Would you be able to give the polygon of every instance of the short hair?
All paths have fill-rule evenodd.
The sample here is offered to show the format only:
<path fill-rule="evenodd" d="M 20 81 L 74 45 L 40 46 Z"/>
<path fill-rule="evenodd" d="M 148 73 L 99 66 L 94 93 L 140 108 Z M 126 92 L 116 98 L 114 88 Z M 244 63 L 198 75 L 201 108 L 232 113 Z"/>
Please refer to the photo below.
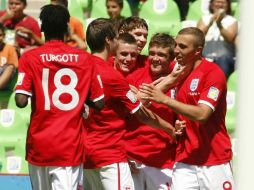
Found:
<path fill-rule="evenodd" d="M 116 36 L 116 34 L 114 30 L 112 22 L 111 23 L 110 19 L 104 18 L 99 18 L 94 20 L 88 25 L 86 33 L 86 37 L 87 43 L 89 47 L 92 52 L 102 52 L 105 47 L 106 43 L 105 42 L 106 38 L 108 38 L 111 40 L 113 40 Z"/>
<path fill-rule="evenodd" d="M 113 1 L 118 4 L 119 7 L 122 8 L 123 8 L 123 2 L 124 4 L 123 0 L 106 0 L 106 6 L 108 2 L 109 1 Z"/>
<path fill-rule="evenodd" d="M 195 44 L 193 45 L 196 47 L 200 47 L 198 46 L 204 47 L 205 41 L 205 36 L 203 32 L 199 28 L 195 27 L 186 27 L 188 28 L 184 28 L 179 31 L 177 35 L 190 35 L 194 36 L 195 40 Z"/>
<path fill-rule="evenodd" d="M 137 44 L 136 39 L 133 37 L 134 36 L 128 33 L 123 33 L 119 34 L 119 36 L 117 37 L 117 41 L 121 41 L 125 43 L 132 44 Z"/>
<path fill-rule="evenodd" d="M 231 4 L 231 0 L 226 0 L 227 6 L 226 14 L 231 15 L 232 13 Z M 212 9 L 212 4 L 214 0 L 210 0 L 209 5 L 209 11 L 210 13 L 214 13 Z"/>
<path fill-rule="evenodd" d="M 119 29 L 118 28 L 119 33 L 129 32 L 137 28 L 146 28 L 144 29 L 148 30 L 148 25 L 146 21 L 144 19 L 137 16 L 130 16 L 132 17 L 128 17 L 123 20 L 120 24 Z"/>
<path fill-rule="evenodd" d="M 174 49 L 176 45 L 176 43 L 173 37 L 168 34 L 164 33 L 155 33 L 157 34 L 153 35 L 149 43 L 149 49 L 154 46 L 156 46 L 164 48 L 169 48 L 169 54 L 170 56 L 174 56 Z"/>
<path fill-rule="evenodd" d="M 51 0 L 51 2 L 54 1 L 55 3 L 59 5 L 63 5 L 64 7 L 68 8 L 68 0 Z"/>
<path fill-rule="evenodd" d="M 21 2 L 26 6 L 27 4 L 27 0 L 18 0 Z"/>
<path fill-rule="evenodd" d="M 42 7 L 39 17 L 41 21 L 41 29 L 44 33 L 46 38 L 63 38 L 63 37 L 68 31 L 68 25 L 70 17 L 70 15 L 67 9 L 64 7 L 60 5 L 54 5 L 50 4 Z"/>
<path fill-rule="evenodd" d="M 5 26 L 1 23 L 0 24 L 0 32 L 1 30 L 4 35 L 5 35 L 5 30 L 6 30 Z"/>

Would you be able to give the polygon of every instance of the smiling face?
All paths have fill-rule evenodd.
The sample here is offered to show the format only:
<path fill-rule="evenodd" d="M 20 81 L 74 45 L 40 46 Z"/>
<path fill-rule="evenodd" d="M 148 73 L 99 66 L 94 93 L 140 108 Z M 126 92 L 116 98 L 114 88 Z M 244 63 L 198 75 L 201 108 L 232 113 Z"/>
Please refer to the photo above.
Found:
<path fill-rule="evenodd" d="M 148 32 L 146 28 L 140 27 L 141 28 L 136 28 L 128 32 L 130 33 L 130 34 L 134 36 L 134 37 L 137 42 L 138 49 L 138 53 L 140 53 L 145 46 L 146 45 Z"/>
<path fill-rule="evenodd" d="M 19 0 L 9 0 L 8 2 L 8 6 L 9 10 L 13 11 L 14 13 L 14 18 L 18 18 L 22 16 L 23 16 L 24 13 L 23 12 L 26 7 L 26 5 L 23 1 Z"/>
<path fill-rule="evenodd" d="M 107 12 L 110 18 L 115 19 L 120 17 L 121 16 L 120 14 L 122 9 L 118 3 L 116 1 L 112 0 L 108 0 L 106 4 L 107 10 Z"/>
<path fill-rule="evenodd" d="M 149 53 L 148 60 L 149 58 L 150 68 L 151 74 L 157 78 L 169 74 L 169 65 L 173 58 L 172 59 L 169 52 L 170 48 L 168 47 L 163 47 L 156 45 L 155 45 L 149 48 Z"/>
<path fill-rule="evenodd" d="M 138 48 L 136 44 L 132 44 L 123 42 L 124 41 L 119 40 L 118 42 L 118 46 L 116 51 L 115 62 L 116 68 L 125 75 L 130 73 L 131 72 L 132 72 L 136 65 L 136 61 L 138 53 Z"/>
<path fill-rule="evenodd" d="M 212 13 L 216 13 L 217 12 L 220 10 L 226 10 L 224 11 L 228 12 L 229 6 L 228 0 L 212 0 L 210 3 L 210 10 Z"/>

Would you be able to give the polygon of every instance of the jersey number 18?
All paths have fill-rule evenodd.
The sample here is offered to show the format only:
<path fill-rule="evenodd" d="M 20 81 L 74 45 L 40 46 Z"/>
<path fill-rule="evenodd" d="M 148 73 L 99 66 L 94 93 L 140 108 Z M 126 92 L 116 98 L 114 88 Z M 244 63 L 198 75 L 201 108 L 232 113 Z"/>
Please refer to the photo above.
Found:
<path fill-rule="evenodd" d="M 78 80 L 76 73 L 72 70 L 67 68 L 65 68 L 58 70 L 54 76 L 54 84 L 56 88 L 52 95 L 52 97 L 49 97 L 48 89 L 49 73 L 50 70 L 48 68 L 44 68 L 42 74 L 42 83 L 43 91 L 45 99 L 45 104 L 44 106 L 45 110 L 50 110 L 51 105 L 51 101 L 58 109 L 65 111 L 71 110 L 75 108 L 78 104 L 79 100 L 79 95 L 75 88 L 77 86 Z M 66 93 L 71 95 L 72 99 L 69 103 L 65 103 L 61 102 L 60 97 L 62 93 Z M 61 78 L 64 76 L 69 76 L 70 78 L 70 83 L 66 85 L 61 82 Z"/>

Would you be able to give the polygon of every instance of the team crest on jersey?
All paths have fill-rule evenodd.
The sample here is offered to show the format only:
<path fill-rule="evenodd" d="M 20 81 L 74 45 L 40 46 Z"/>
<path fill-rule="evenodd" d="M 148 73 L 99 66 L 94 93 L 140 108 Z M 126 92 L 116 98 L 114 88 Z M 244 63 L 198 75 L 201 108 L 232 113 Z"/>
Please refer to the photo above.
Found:
<path fill-rule="evenodd" d="M 197 88 L 199 83 L 199 79 L 192 79 L 190 86 L 190 90 L 193 91 L 195 91 Z"/>
<path fill-rule="evenodd" d="M 22 85 L 25 74 L 26 73 L 20 73 L 18 74 L 17 85 Z"/>
<path fill-rule="evenodd" d="M 138 100 L 137 99 L 134 93 L 130 90 L 129 90 L 126 95 L 131 102 L 134 103 Z"/>
<path fill-rule="evenodd" d="M 210 87 L 207 97 L 215 101 L 217 101 L 218 97 L 220 92 L 219 89 L 216 88 L 212 86 L 213 87 Z"/>

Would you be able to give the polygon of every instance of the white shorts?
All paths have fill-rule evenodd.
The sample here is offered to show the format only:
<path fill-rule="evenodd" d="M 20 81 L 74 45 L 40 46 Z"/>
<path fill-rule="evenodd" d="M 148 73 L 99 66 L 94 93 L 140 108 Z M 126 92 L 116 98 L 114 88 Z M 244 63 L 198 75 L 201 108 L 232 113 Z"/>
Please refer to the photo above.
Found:
<path fill-rule="evenodd" d="M 179 163 L 176 163 L 173 170 L 172 185 L 171 189 L 174 190 L 234 190 L 235 188 L 232 171 L 231 167 L 229 162 L 224 164 L 211 166 L 204 166 L 190 165 L 178 162 Z"/>
<path fill-rule="evenodd" d="M 37 166 L 30 164 L 29 165 L 29 173 L 33 189 L 34 190 L 45 190 L 49 189 L 56 190 L 82 190 L 82 184 L 80 184 L 80 182 L 83 176 L 83 165 L 82 165 L 75 167 L 59 167 Z"/>
<path fill-rule="evenodd" d="M 138 166 L 135 171 L 137 172 L 132 172 L 133 182 L 134 180 L 134 186 L 136 190 L 169 190 L 171 185 L 172 179 L 172 169 L 164 168 L 166 169 L 152 167 L 144 165 L 145 164 L 137 164 L 137 163 L 134 165 Z M 133 163 L 135 162 L 131 161 L 129 161 Z"/>
<path fill-rule="evenodd" d="M 113 164 L 94 169 L 85 169 L 84 172 L 84 189 L 91 190 L 134 190 L 134 186 L 133 181 L 128 163 L 115 163 Z"/>

